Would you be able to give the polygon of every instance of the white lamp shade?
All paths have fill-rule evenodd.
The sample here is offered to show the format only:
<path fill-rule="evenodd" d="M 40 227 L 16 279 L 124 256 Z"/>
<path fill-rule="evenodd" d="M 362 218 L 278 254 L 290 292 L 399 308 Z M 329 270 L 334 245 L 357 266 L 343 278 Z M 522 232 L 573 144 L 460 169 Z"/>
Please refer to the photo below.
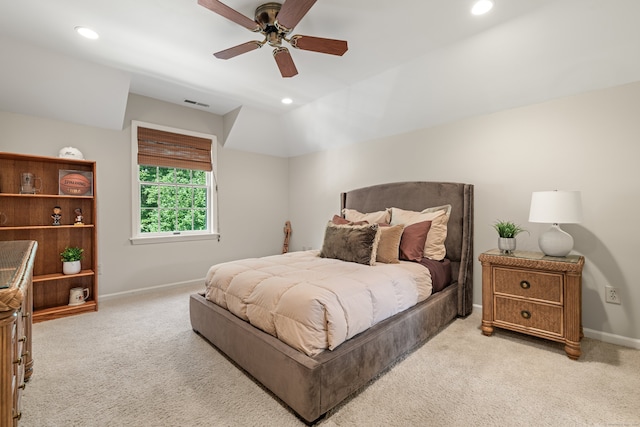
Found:
<path fill-rule="evenodd" d="M 582 220 L 582 212 L 581 193 L 578 191 L 541 191 L 539 192 L 533 192 L 531 200 L 529 222 L 558 224 L 565 223 L 580 223 Z"/>

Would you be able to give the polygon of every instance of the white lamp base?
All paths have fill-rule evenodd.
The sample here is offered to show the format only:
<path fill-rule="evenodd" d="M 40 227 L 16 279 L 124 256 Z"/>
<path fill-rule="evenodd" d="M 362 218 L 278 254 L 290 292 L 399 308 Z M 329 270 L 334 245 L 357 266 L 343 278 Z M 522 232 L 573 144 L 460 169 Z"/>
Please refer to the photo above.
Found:
<path fill-rule="evenodd" d="M 540 235 L 538 240 L 539 246 L 543 253 L 548 256 L 560 257 L 564 257 L 570 253 L 573 247 L 573 237 L 561 229 L 558 224 L 553 224 L 550 229 Z"/>

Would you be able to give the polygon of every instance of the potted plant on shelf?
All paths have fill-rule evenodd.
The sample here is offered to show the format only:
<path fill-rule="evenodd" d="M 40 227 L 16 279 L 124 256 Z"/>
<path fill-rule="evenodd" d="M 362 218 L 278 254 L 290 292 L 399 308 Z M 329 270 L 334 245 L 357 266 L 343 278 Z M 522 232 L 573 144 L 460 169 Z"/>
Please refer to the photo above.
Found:
<path fill-rule="evenodd" d="M 493 224 L 493 227 L 497 232 L 499 236 L 498 243 L 498 247 L 503 254 L 510 254 L 516 249 L 516 240 L 515 238 L 520 232 L 529 232 L 520 226 L 510 221 L 499 220 Z"/>
<path fill-rule="evenodd" d="M 63 263 L 63 274 L 78 274 L 81 270 L 81 260 L 83 255 L 84 249 L 77 247 L 66 247 L 63 252 L 60 253 L 61 259 Z"/>

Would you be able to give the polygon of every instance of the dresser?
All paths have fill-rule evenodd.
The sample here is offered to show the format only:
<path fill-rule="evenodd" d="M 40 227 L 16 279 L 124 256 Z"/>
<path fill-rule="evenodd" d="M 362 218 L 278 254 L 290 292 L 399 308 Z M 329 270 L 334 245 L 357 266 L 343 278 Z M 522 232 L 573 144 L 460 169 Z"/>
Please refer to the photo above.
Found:
<path fill-rule="evenodd" d="M 563 343 L 567 356 L 575 361 L 581 356 L 580 341 L 582 337 L 581 296 L 581 279 L 584 262 L 584 257 L 575 255 L 564 257 L 550 257 L 538 252 L 515 251 L 511 254 L 502 254 L 499 250 L 495 249 L 481 254 L 479 258 L 482 266 L 482 333 L 488 336 L 492 335 L 495 326 Z"/>
<path fill-rule="evenodd" d="M 16 426 L 21 416 L 20 401 L 22 392 L 33 371 L 33 363 L 31 337 L 32 313 L 32 287 L 33 267 L 37 245 L 36 241 L 0 241 L 0 426 Z"/>

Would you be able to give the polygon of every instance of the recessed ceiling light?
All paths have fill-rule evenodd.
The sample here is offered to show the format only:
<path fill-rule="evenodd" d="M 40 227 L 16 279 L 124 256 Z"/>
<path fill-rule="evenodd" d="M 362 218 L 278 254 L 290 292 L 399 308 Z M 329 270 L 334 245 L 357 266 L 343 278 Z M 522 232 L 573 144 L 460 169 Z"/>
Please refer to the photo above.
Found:
<path fill-rule="evenodd" d="M 280 101 L 284 104 L 292 104 L 293 102 L 293 100 L 292 99 L 287 97 L 288 98 L 284 98 Z"/>
<path fill-rule="evenodd" d="M 98 33 L 91 29 L 86 27 L 78 26 L 74 28 L 76 32 L 86 38 L 94 40 L 99 38 L 99 37 Z"/>
<path fill-rule="evenodd" d="M 478 0 L 474 5 L 471 10 L 472 15 L 481 15 L 485 14 L 491 10 L 493 8 L 494 4 L 493 0 Z"/>

